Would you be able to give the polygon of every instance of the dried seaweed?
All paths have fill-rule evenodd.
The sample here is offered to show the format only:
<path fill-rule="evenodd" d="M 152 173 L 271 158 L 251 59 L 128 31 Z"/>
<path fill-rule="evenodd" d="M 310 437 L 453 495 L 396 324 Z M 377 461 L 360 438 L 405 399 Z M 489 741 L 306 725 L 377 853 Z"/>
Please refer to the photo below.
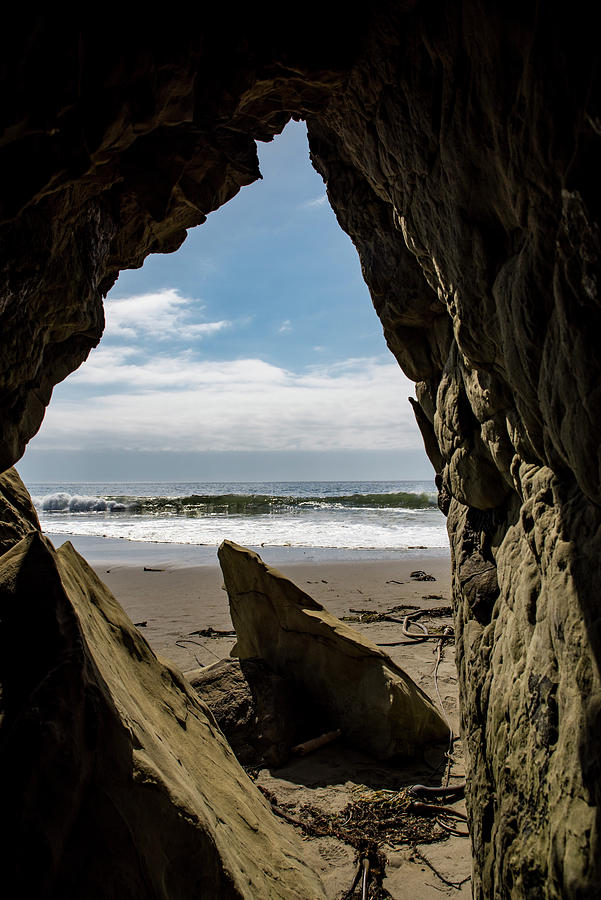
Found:
<path fill-rule="evenodd" d="M 393 607 L 387 610 L 379 611 L 367 609 L 359 609 L 349 608 L 349 615 L 341 617 L 343 621 L 352 622 L 359 622 L 363 624 L 368 624 L 389 621 L 398 624 L 402 624 L 401 620 L 393 616 L 396 614 L 405 615 L 409 612 L 413 612 L 421 608 L 413 605 L 401 605 Z M 429 618 L 450 617 L 452 613 L 451 606 L 442 606 L 434 608 L 421 610 L 421 614 L 420 618 L 428 619 Z M 436 633 L 436 628 L 431 630 Z"/>
<path fill-rule="evenodd" d="M 381 611 L 376 611 L 368 609 L 358 609 L 350 608 L 349 611 L 352 615 L 341 616 L 343 621 L 367 623 L 372 623 L 386 621 L 400 622 L 396 619 L 390 617 L 396 613 L 407 614 L 408 611 L 414 611 L 419 609 L 419 606 L 409 605 L 404 605 Z"/>
<path fill-rule="evenodd" d="M 362 852 L 387 842 L 397 844 L 429 843 L 446 839 L 447 834 L 433 818 L 415 810 L 415 799 L 404 789 L 398 792 L 379 791 L 363 795 L 347 804 L 339 813 L 328 813 L 310 804 L 305 804 L 293 815 L 296 821 L 309 836 L 316 837 L 333 836 Z M 265 788 L 259 787 L 270 802 L 275 812 L 288 819 L 293 817 L 287 809 L 280 807 L 274 795 Z"/>
<path fill-rule="evenodd" d="M 274 812 L 294 826 L 298 827 L 307 835 L 315 838 L 334 837 L 357 850 L 357 861 L 368 858 L 370 865 L 370 884 L 368 896 L 371 900 L 383 900 L 390 896 L 382 885 L 386 867 L 386 856 L 383 849 L 383 845 L 411 845 L 432 843 L 448 839 L 448 834 L 437 821 L 434 810 L 437 804 L 417 803 L 405 788 L 399 791 L 380 791 L 365 793 L 350 802 L 338 813 L 329 813 L 311 804 L 304 804 L 297 810 L 289 806 L 280 806 L 274 794 L 266 788 L 258 786 L 269 801 Z M 348 900 L 356 896 L 354 885 L 344 897 Z"/>

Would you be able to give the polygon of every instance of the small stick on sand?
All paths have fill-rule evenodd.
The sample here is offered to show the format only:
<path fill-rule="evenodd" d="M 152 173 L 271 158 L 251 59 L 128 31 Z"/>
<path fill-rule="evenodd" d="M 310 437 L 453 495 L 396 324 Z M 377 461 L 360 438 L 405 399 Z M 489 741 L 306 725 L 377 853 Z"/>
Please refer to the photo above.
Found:
<path fill-rule="evenodd" d="M 337 730 L 326 733 L 318 737 L 297 745 L 292 748 L 292 753 L 302 756 L 304 756 L 335 740 L 340 737 L 342 733 L 341 729 L 337 729 Z"/>
<path fill-rule="evenodd" d="M 369 860 L 367 857 L 362 860 L 363 871 L 362 892 L 362 900 L 366 900 L 367 896 L 368 877 L 369 869 Z"/>

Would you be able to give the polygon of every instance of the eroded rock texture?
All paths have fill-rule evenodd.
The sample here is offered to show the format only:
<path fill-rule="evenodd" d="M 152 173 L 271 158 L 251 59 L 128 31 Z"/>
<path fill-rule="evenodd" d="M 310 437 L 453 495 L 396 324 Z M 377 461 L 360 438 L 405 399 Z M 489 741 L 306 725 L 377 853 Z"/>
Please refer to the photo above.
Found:
<path fill-rule="evenodd" d="M 0 475 L 0 555 L 6 551 L 27 534 L 40 528 L 39 522 L 36 511 L 28 492 L 15 469 L 13 468 Z"/>
<path fill-rule="evenodd" d="M 39 532 L 31 532 L 0 558 L 0 675 L 2 718 L 0 736 L 0 776 L 5 827 L 1 853 L 3 890 L 7 896 L 59 898 L 247 898 L 265 897 L 304 900 L 325 897 L 318 878 L 302 863 L 303 847 L 295 832 L 280 821 L 240 767 L 212 715 L 178 671 L 159 661 L 98 577 L 67 542 L 57 552 Z M 22 648 L 15 635 L 28 640 L 30 665 L 22 667 Z"/>
<path fill-rule="evenodd" d="M 293 115 L 307 118 L 314 164 L 326 179 L 333 208 L 356 245 L 389 346 L 416 386 L 416 415 L 439 480 L 441 507 L 448 513 L 453 559 L 464 731 L 470 758 L 469 803 L 474 843 L 476 896 L 579 897 L 601 893 L 598 817 L 600 798 L 599 686 L 600 430 L 599 153 L 601 126 L 597 33 L 585 4 L 406 2 L 368 4 L 359 15 L 322 3 L 318 24 L 304 8 L 291 27 L 277 7 L 234 15 L 231 9 L 156 23 L 97 16 L 91 28 L 73 18 L 63 22 L 56 12 L 3 33 L 4 117 L 0 154 L 3 170 L 0 413 L 2 424 L 0 469 L 13 464 L 39 425 L 53 385 L 81 362 L 102 331 L 102 297 L 122 267 L 140 265 L 147 253 L 175 250 L 189 228 L 258 175 L 253 138 L 268 139 Z"/>
<path fill-rule="evenodd" d="M 431 700 L 390 657 L 363 635 L 334 616 L 279 571 L 269 566 L 253 551 L 226 540 L 220 546 L 218 552 L 237 640 L 231 653 L 242 660 L 260 657 L 276 673 L 291 680 L 328 719 L 328 730 L 341 729 L 345 740 L 379 759 L 416 756 L 429 744 L 448 741 L 449 729 Z"/>
<path fill-rule="evenodd" d="M 186 672 L 185 676 L 205 704 L 209 707 L 240 763 L 245 766 L 267 766 L 277 768 L 288 762 L 293 745 L 299 740 L 299 721 L 306 716 L 304 699 L 289 680 L 274 673 L 261 658 L 249 659 L 220 659 L 208 666 Z"/>

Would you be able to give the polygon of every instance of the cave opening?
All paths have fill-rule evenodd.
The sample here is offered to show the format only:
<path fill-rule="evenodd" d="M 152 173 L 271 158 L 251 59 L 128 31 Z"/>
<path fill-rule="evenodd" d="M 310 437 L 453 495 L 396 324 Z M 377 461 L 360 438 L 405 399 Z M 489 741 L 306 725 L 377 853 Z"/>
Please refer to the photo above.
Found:
<path fill-rule="evenodd" d="M 414 388 L 389 352 L 351 241 L 340 227 L 329 204 L 323 180 L 311 165 L 305 123 L 291 121 L 281 135 L 257 146 L 262 178 L 245 188 L 193 230 L 176 253 L 150 255 L 140 269 L 123 271 L 105 302 L 106 325 L 102 340 L 78 370 L 56 387 L 45 420 L 19 466 L 38 508 L 44 530 L 55 539 L 67 533 L 88 556 L 97 552 L 92 536 L 213 545 L 227 536 L 250 545 L 331 546 L 341 552 L 366 549 L 388 554 L 416 546 L 444 553 L 447 546 L 444 519 L 437 507 L 431 470 L 408 399 Z M 322 509 L 300 518 L 300 500 L 341 496 L 346 511 L 338 518 Z M 248 495 L 273 498 L 255 503 L 258 512 L 277 512 L 275 519 L 236 519 Z M 202 513 L 230 518 L 207 524 Z M 363 495 L 357 509 L 348 509 L 353 494 Z M 237 497 L 219 504 L 214 498 L 191 502 L 190 498 Z M 153 519 L 147 517 L 153 495 Z"/>
<path fill-rule="evenodd" d="M 39 427 L 53 387 L 79 366 L 101 334 L 102 297 L 120 270 L 138 267 L 149 254 L 174 251 L 186 231 L 257 178 L 254 141 L 273 137 L 291 115 L 304 115 L 339 221 L 358 246 L 366 278 L 393 354 L 416 385 L 416 415 L 441 488 L 440 501 L 449 515 L 462 717 L 469 759 L 468 808 L 475 855 L 473 896 L 576 897 L 599 894 L 599 630 L 594 601 L 599 575 L 599 259 L 598 197 L 599 89 L 594 11 L 528 2 L 507 9 L 479 3 L 384 2 L 351 15 L 334 4 L 315 17 L 300 14 L 293 28 L 274 8 L 259 16 L 250 7 L 236 19 L 229 6 L 165 20 L 96 16 L 92 25 L 52 9 L 4 31 L 5 124 L 0 145 L 7 178 L 2 207 L 2 341 L 0 470 L 8 470 L 2 486 L 3 589 L 9 616 L 4 693 L 47 740 L 66 735 L 82 765 L 55 795 L 70 799 L 46 820 L 48 841 L 21 802 L 45 787 L 36 753 L 48 764 L 47 741 L 1 744 L 9 759 L 11 830 L 19 875 L 26 880 L 35 870 L 20 850 L 33 844 L 43 859 L 62 842 L 61 870 L 43 871 L 62 897 L 65 877 L 111 890 L 105 860 L 123 847 L 88 842 L 101 850 L 82 872 L 72 809 L 92 828 L 80 787 L 92 771 L 98 795 L 107 796 L 103 773 L 113 771 L 92 726 L 104 692 L 87 657 L 73 682 L 56 683 L 66 668 L 54 664 L 78 629 L 57 578 L 57 556 L 43 543 L 25 493 L 9 471 Z M 175 809 L 167 799 L 126 859 L 164 885 L 158 859 L 175 859 L 185 817 L 173 814 L 173 856 L 154 852 L 171 833 L 162 814 Z M 41 652 L 25 667 L 12 653 L 21 635 L 35 631 Z M 130 796 L 131 781 L 121 784 L 114 808 Z M 191 839 L 202 869 L 207 842 Z M 49 783 L 66 769 L 49 763 Z"/>
<path fill-rule="evenodd" d="M 414 388 L 390 356 L 363 277 L 355 248 L 339 226 L 327 200 L 323 181 L 310 164 L 305 123 L 292 121 L 272 143 L 257 143 L 263 179 L 246 187 L 189 234 L 178 252 L 148 255 L 142 268 L 123 271 L 105 302 L 106 325 L 100 344 L 74 374 L 57 386 L 40 432 L 30 443 L 20 468 L 28 482 L 161 481 L 372 480 L 430 477 L 430 469 L 407 399 Z"/>

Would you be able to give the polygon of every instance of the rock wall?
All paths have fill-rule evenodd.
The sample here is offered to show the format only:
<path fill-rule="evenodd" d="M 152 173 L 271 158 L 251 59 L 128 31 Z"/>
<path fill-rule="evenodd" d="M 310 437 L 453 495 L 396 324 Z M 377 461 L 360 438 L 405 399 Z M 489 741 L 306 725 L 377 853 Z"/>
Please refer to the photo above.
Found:
<path fill-rule="evenodd" d="M 599 328 L 597 190 L 592 148 L 599 146 L 594 73 L 582 29 L 552 9 L 498 15 L 475 4 L 445 4 L 435 24 L 425 3 L 408 17 L 390 18 L 375 31 L 342 96 L 333 98 L 320 117 L 308 121 L 314 163 L 324 176 L 340 223 L 356 243 L 390 349 L 416 385 L 416 417 L 439 482 L 441 507 L 447 515 L 452 552 L 463 730 L 469 756 L 469 806 L 475 862 L 474 896 L 559 897 L 593 896 L 601 891 L 601 859 L 597 839 L 600 796 L 599 685 L 599 616 L 594 594 L 598 584 L 600 540 L 599 445 Z"/>
<path fill-rule="evenodd" d="M 189 228 L 259 175 L 253 139 L 269 139 L 292 116 L 307 118 L 314 166 L 323 174 L 340 224 L 353 237 L 390 348 L 416 386 L 415 412 L 439 483 L 441 507 L 448 517 L 452 553 L 464 732 L 470 758 L 469 803 L 475 858 L 475 897 L 583 897 L 601 893 L 598 819 L 600 802 L 599 683 L 600 628 L 597 598 L 601 546 L 599 355 L 600 182 L 597 173 L 601 120 L 596 29 L 585 4 L 406 1 L 372 3 L 356 17 L 337 4 L 321 5 L 319 23 L 303 10 L 292 30 L 275 5 L 241 14 L 202 11 L 202 18 L 156 24 L 106 20 L 87 24 L 50 18 L 3 33 L 6 110 L 0 157 L 7 176 L 0 228 L 2 251 L 0 411 L 0 469 L 13 464 L 40 423 L 53 385 L 78 365 L 102 333 L 102 299 L 120 268 L 140 265 L 147 253 L 175 250 Z"/>

